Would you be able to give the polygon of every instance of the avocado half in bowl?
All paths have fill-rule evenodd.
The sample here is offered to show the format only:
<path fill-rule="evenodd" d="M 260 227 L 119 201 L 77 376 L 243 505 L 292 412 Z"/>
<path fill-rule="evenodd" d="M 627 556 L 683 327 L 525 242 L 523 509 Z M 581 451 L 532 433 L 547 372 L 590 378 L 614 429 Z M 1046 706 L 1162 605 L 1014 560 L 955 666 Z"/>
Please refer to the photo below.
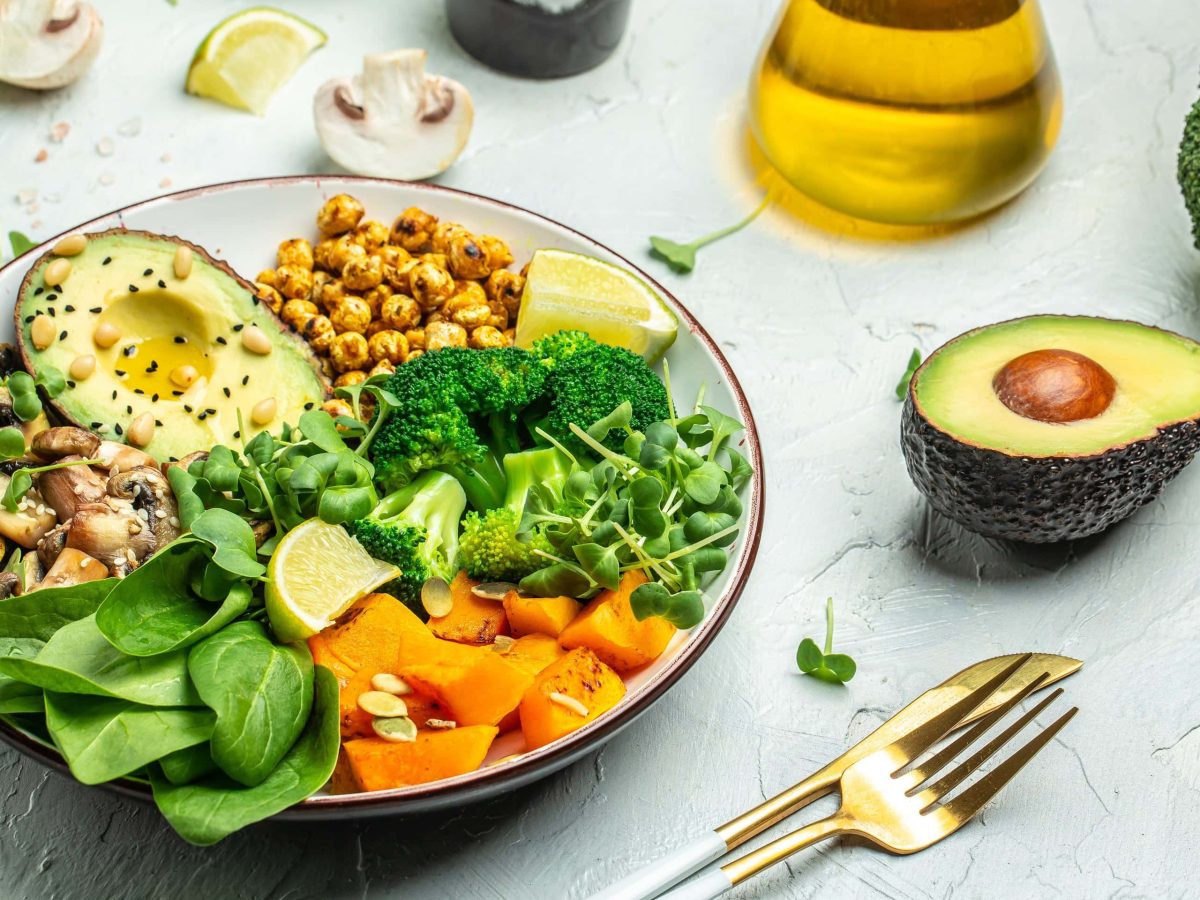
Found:
<path fill-rule="evenodd" d="M 1151 501 L 1200 448 L 1200 344 L 1180 335 L 1134 322 L 1081 316 L 1037 315 L 986 326 L 958 336 L 933 353 L 912 377 L 904 406 L 901 439 L 909 475 L 934 509 L 980 535 L 1019 541 L 1048 542 L 1081 538 L 1102 531 Z"/>

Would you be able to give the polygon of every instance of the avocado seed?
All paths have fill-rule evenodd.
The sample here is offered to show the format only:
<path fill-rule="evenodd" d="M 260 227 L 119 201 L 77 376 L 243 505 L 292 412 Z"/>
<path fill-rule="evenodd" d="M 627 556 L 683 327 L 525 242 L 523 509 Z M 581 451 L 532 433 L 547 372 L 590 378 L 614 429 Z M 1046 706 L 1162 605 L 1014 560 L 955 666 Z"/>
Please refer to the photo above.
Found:
<path fill-rule="evenodd" d="M 1095 417 L 1104 412 L 1112 401 L 1117 386 L 1111 374 L 1094 360 L 1076 352 L 1060 349 L 1046 349 L 1029 352 L 1013 359 L 997 372 L 992 383 L 993 389 L 1001 402 L 1012 411 L 1024 417 L 1047 423 L 1066 423 Z"/>

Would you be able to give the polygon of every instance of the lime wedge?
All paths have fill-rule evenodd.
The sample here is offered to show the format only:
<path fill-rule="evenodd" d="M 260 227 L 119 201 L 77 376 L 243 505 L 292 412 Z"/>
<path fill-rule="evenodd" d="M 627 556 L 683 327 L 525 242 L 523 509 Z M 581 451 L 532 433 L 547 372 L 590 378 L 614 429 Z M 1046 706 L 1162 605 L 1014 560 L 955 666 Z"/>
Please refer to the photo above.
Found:
<path fill-rule="evenodd" d="M 517 346 L 527 348 L 540 337 L 563 330 L 583 330 L 598 342 L 627 347 L 653 363 L 660 359 L 676 338 L 678 324 L 676 316 L 661 297 L 645 282 L 627 270 L 589 256 L 555 249 L 541 249 L 534 253 L 529 266 L 516 327 L 515 340 Z"/>
<path fill-rule="evenodd" d="M 324 629 L 359 598 L 398 575 L 397 567 L 373 559 L 342 527 L 314 518 L 302 523 L 286 534 L 277 547 L 268 564 L 265 603 L 271 627 L 278 639 L 285 642 L 302 640 Z"/>
<path fill-rule="evenodd" d="M 255 7 L 232 15 L 213 28 L 197 49 L 188 72 L 186 90 L 190 93 L 263 115 L 272 96 L 294 73 L 308 55 L 326 42 L 326 34 L 305 20 L 283 11 L 267 7 Z"/>

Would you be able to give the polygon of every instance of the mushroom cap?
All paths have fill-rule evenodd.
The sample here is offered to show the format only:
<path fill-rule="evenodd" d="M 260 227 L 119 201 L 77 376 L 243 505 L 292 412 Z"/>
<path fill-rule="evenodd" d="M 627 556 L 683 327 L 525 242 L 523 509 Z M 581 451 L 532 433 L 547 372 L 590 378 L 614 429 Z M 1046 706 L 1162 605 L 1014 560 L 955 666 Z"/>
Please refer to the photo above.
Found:
<path fill-rule="evenodd" d="M 357 174 L 406 180 L 420 180 L 439 174 L 452 164 L 468 141 L 473 121 L 473 108 L 469 92 L 458 81 L 425 73 L 426 51 L 405 49 L 365 56 L 361 75 L 329 80 L 319 88 L 314 98 L 314 120 L 322 145 L 333 160 L 346 169 Z"/>
<path fill-rule="evenodd" d="M 0 81 L 31 89 L 47 90 L 64 86 L 76 80 L 89 68 L 99 51 L 102 42 L 103 24 L 95 9 L 89 4 L 73 0 L 0 0 Z"/>

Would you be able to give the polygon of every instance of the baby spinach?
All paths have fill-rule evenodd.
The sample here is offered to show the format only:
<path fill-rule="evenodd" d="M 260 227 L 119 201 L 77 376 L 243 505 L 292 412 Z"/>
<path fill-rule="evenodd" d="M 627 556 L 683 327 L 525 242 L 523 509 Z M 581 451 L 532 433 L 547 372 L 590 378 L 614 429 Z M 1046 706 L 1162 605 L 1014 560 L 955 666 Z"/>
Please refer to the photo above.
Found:
<path fill-rule="evenodd" d="M 44 711 L 43 691 L 38 687 L 26 684 L 7 677 L 0 677 L 0 714 L 40 713 Z"/>
<path fill-rule="evenodd" d="M 88 616 L 95 612 L 107 594 L 118 581 L 114 579 L 102 579 L 68 587 L 48 588 L 10 598 L 0 602 L 0 636 L 11 637 L 36 638 L 44 642 L 49 640 L 63 626 Z"/>
<path fill-rule="evenodd" d="M 313 661 L 305 645 L 281 645 L 273 642 L 260 622 L 243 621 L 232 624 L 194 646 L 188 654 L 188 670 L 202 700 L 218 714 L 211 745 L 212 760 L 231 778 L 251 788 L 264 781 L 299 736 L 310 713 L 313 694 Z"/>
<path fill-rule="evenodd" d="M 181 749 L 162 757 L 158 762 L 165 777 L 174 785 L 188 784 L 216 770 L 208 744 L 198 744 L 191 747 Z"/>
<path fill-rule="evenodd" d="M 185 840 L 198 845 L 211 845 L 241 828 L 266 818 L 302 800 L 324 785 L 333 771 L 340 746 L 337 679 L 329 669 L 319 666 L 315 670 L 315 699 L 310 717 L 300 737 L 266 779 L 254 787 L 246 787 L 221 774 L 213 774 L 187 785 L 175 785 L 152 768 L 151 779 L 156 804 L 172 826 Z"/>
<path fill-rule="evenodd" d="M 122 700 L 49 692 L 46 696 L 46 724 L 55 744 L 62 753 L 75 777 L 84 784 L 96 784 L 114 779 L 139 769 L 167 754 L 206 741 L 212 733 L 215 719 L 211 709 L 154 708 Z"/>

